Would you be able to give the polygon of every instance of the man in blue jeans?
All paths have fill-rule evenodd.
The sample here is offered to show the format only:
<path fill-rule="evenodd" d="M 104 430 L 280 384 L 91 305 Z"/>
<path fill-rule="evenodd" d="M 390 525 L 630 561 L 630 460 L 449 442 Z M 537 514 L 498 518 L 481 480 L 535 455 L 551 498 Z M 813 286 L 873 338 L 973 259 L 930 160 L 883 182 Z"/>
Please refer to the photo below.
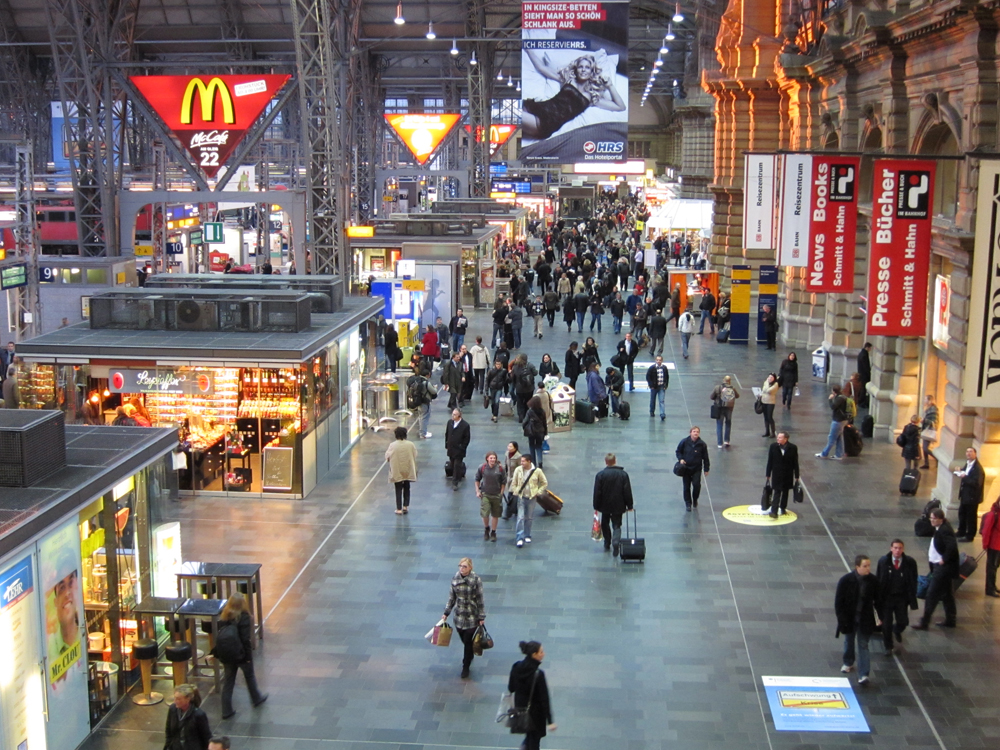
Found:
<path fill-rule="evenodd" d="M 848 422 L 847 407 L 847 400 L 842 394 L 841 385 L 833 385 L 829 399 L 832 412 L 832 418 L 828 442 L 825 448 L 814 455 L 821 458 L 831 458 L 835 460 L 842 460 L 844 451 L 843 431 Z M 835 448 L 834 456 L 830 456 L 830 451 Z"/>
<path fill-rule="evenodd" d="M 655 360 L 655 364 L 648 369 L 646 376 L 646 380 L 650 390 L 650 417 L 655 417 L 655 406 L 658 401 L 661 421 L 665 421 L 665 392 L 669 385 L 669 372 L 663 361 L 662 355 L 658 355 Z"/>
<path fill-rule="evenodd" d="M 871 573 L 871 561 L 867 555 L 860 554 L 855 557 L 855 570 L 844 575 L 838 583 L 835 596 L 835 611 L 838 625 L 836 635 L 844 634 L 843 665 L 840 672 L 847 674 L 855 669 L 855 651 L 857 658 L 858 684 L 863 685 L 869 682 L 870 664 L 869 641 L 876 631 L 876 612 L 880 610 L 877 578 Z"/>

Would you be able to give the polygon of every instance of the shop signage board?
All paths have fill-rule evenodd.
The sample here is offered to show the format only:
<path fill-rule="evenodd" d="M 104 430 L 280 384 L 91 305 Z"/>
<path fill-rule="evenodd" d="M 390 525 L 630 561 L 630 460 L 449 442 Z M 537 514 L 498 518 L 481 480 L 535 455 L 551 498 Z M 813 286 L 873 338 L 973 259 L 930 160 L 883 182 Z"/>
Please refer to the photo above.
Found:
<path fill-rule="evenodd" d="M 971 407 L 1000 407 L 1000 318 L 993 311 L 1000 292 L 1000 162 L 984 159 L 979 166 L 978 200 L 974 249 L 972 260 L 968 333 L 963 381 L 962 404 Z"/>
<path fill-rule="evenodd" d="M 499 148 L 508 142 L 519 126 L 515 124 L 491 124 L 489 133 L 490 143 L 490 156 L 494 156 Z M 472 126 L 467 124 L 463 127 L 467 133 L 472 134 Z M 476 136 L 477 143 L 481 140 L 481 127 Z M 494 174 L 492 163 L 490 169 L 490 175 Z M 506 165 L 504 165 L 504 173 L 506 173 Z"/>
<path fill-rule="evenodd" d="M 761 676 L 776 731 L 803 732 L 848 732 L 869 733 L 870 729 L 848 678 L 774 676 Z"/>
<path fill-rule="evenodd" d="M 44 732 L 42 684 L 38 667 L 40 659 L 36 621 L 37 602 L 32 557 L 29 555 L 0 572 L 0 631 L 5 634 L 4 678 L 0 683 L 0 740 L 4 748 L 41 747 L 44 741 Z"/>
<path fill-rule="evenodd" d="M 950 277 L 938 274 L 935 279 L 934 294 L 934 304 L 932 326 L 932 340 L 935 346 L 943 350 L 947 350 L 948 346 L 949 333 L 951 292 Z"/>
<path fill-rule="evenodd" d="M 450 113 L 446 114 L 384 114 L 386 121 L 403 143 L 408 148 L 418 164 L 423 165 L 429 161 L 437 148 L 453 129 L 461 118 L 461 114 Z"/>
<path fill-rule="evenodd" d="M 290 79 L 290 75 L 237 75 L 131 76 L 130 80 L 208 177 L 213 178 L 286 82 Z"/>
<path fill-rule="evenodd" d="M 926 336 L 926 315 L 932 222 L 933 190 L 936 164 L 932 161 L 881 159 L 873 163 L 873 209 L 867 294 L 867 335 L 908 336 Z"/>
<path fill-rule="evenodd" d="M 293 459 L 293 447 L 269 446 L 262 449 L 262 457 L 263 489 L 267 491 L 287 491 L 292 489 L 294 464 Z"/>
<path fill-rule="evenodd" d="M 777 156 L 773 154 L 746 154 L 745 160 L 743 246 L 747 249 L 773 249 L 775 245 L 774 228 L 776 197 L 776 174 Z"/>
<path fill-rule="evenodd" d="M 27 284 L 27 264 L 23 263 L 20 263 L 3 267 L 0 271 L 0 289 L 5 290 L 26 286 Z"/>
<path fill-rule="evenodd" d="M 179 372 L 173 369 L 163 368 L 145 369 L 112 369 L 109 373 L 109 390 L 113 393 L 168 393 L 205 396 L 214 393 L 214 380 L 211 372 Z"/>
<path fill-rule="evenodd" d="M 625 0 L 608 0 L 587 3 L 546 0 L 525 0 L 522 4 L 522 110 L 521 161 L 536 164 L 617 163 L 626 161 L 628 134 L 628 57 L 629 3 Z"/>
<path fill-rule="evenodd" d="M 788 154 L 783 156 L 781 178 L 781 197 L 779 213 L 778 264 L 782 266 L 805 267 L 807 263 L 810 223 L 810 202 L 811 198 L 810 183 L 812 172 L 812 156 L 807 154 Z"/>
<path fill-rule="evenodd" d="M 810 240 L 806 278 L 806 289 L 811 292 L 834 292 L 851 293 L 854 289 L 854 267 L 857 223 L 858 177 L 860 169 L 860 158 L 855 156 L 831 156 L 815 155 L 812 159 L 812 174 L 810 204 Z"/>

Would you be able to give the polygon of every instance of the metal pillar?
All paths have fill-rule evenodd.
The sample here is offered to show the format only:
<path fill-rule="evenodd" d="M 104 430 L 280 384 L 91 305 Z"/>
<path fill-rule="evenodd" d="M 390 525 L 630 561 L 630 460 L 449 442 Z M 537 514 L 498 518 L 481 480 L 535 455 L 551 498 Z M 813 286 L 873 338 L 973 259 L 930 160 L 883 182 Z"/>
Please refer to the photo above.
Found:
<path fill-rule="evenodd" d="M 29 55 L 22 35 L 18 32 L 8 0 L 0 0 L 0 133 L 5 133 L 18 139 L 26 137 L 31 142 L 45 143 L 43 126 L 46 119 L 49 105 L 43 80 L 32 73 Z M 13 145 L 6 145 L 0 158 L 8 163 L 14 163 Z M 47 149 L 38 149 L 36 167 L 43 169 L 46 161 Z"/>
<path fill-rule="evenodd" d="M 235 61 L 254 59 L 254 53 L 251 43 L 248 41 L 241 4 L 235 0 L 218 0 L 220 13 L 219 14 L 222 34 L 226 49 L 228 59 Z M 245 71 L 238 65 L 234 65 L 232 69 L 234 73 Z"/>
<path fill-rule="evenodd" d="M 153 265 L 154 272 L 166 272 L 168 269 L 166 251 L 166 241 L 167 207 L 165 203 L 155 203 L 151 206 L 152 212 L 152 243 L 154 256 Z M 166 151 L 162 143 L 157 141 L 153 145 L 154 168 L 153 173 L 153 190 L 168 190 Z"/>
<path fill-rule="evenodd" d="M 300 90 L 301 123 L 306 151 L 303 155 L 308 173 L 306 196 L 306 209 L 310 222 L 311 268 L 307 268 L 304 258 L 296 259 L 298 273 L 338 274 L 346 277 L 347 260 L 343 252 L 344 203 L 342 199 L 343 177 L 340 118 L 343 108 L 341 57 L 335 58 L 334 37 L 343 42 L 351 0 L 291 0 L 293 31 Z M 338 43 L 337 51 L 342 52 L 344 48 Z"/>
<path fill-rule="evenodd" d="M 15 241 L 15 254 L 19 260 L 27 264 L 27 285 L 8 292 L 8 310 L 13 311 L 15 340 L 20 341 L 37 335 L 41 330 L 41 309 L 38 286 L 39 282 L 37 256 L 39 242 L 33 193 L 34 179 L 33 156 L 31 144 L 23 143 L 15 146 L 15 198 L 16 224 L 14 229 Z"/>
<path fill-rule="evenodd" d="M 471 135 L 469 140 L 471 169 L 469 192 L 470 197 L 487 197 L 489 193 L 489 174 L 490 152 L 489 135 L 491 123 L 491 98 L 493 73 L 492 56 L 492 45 L 486 41 L 486 0 L 468 0 L 466 30 L 468 38 L 476 39 L 471 45 L 479 64 L 468 66 L 469 116 Z"/>
<path fill-rule="evenodd" d="M 380 143 L 383 104 L 381 78 L 384 62 L 380 57 L 363 53 L 357 56 L 358 62 L 356 74 L 351 77 L 351 86 L 357 90 L 354 98 L 353 155 L 354 163 L 353 176 L 354 191 L 352 195 L 351 216 L 356 223 L 364 223 L 373 219 L 375 206 L 374 199 L 376 189 L 374 177 L 381 151 Z"/>

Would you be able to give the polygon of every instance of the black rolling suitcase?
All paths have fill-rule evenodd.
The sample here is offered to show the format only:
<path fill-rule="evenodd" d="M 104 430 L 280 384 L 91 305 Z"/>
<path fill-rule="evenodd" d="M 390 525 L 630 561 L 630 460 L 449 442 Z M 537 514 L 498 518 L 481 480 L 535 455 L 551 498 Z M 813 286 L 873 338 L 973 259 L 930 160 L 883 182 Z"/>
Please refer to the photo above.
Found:
<path fill-rule="evenodd" d="M 577 399 L 575 402 L 575 417 L 576 421 L 586 424 L 593 424 L 595 419 L 595 410 L 590 401 Z"/>
<path fill-rule="evenodd" d="M 863 450 L 863 440 L 858 430 L 853 424 L 847 424 L 844 429 L 843 438 L 845 455 L 849 457 L 855 457 L 860 456 Z"/>
<path fill-rule="evenodd" d="M 974 574 L 978 567 L 979 561 L 986 554 L 984 549 L 977 558 L 962 552 L 960 558 L 959 577 L 955 579 L 953 588 L 956 590 L 961 586 L 964 581 Z"/>
<path fill-rule="evenodd" d="M 862 422 L 862 426 L 861 430 L 863 438 L 873 438 L 874 428 L 874 418 L 871 414 L 865 416 Z"/>
<path fill-rule="evenodd" d="M 624 401 L 620 401 L 619 404 L 618 415 L 620 419 L 625 421 L 629 420 L 630 416 L 630 406 L 628 402 Z"/>
<path fill-rule="evenodd" d="M 632 513 L 626 512 L 625 517 L 626 532 L 624 538 L 621 539 L 620 550 L 619 554 L 623 563 L 643 563 L 646 555 L 646 548 L 644 538 L 638 538 L 632 535 L 629 530 L 629 516 L 632 515 L 634 520 L 634 510 Z M 636 525 L 636 535 L 637 533 L 637 523 Z"/>
<path fill-rule="evenodd" d="M 900 494 L 907 495 L 915 495 L 919 488 L 920 482 L 920 472 L 916 469 L 905 469 L 900 480 L 899 489 Z"/>
<path fill-rule="evenodd" d="M 729 325 L 728 322 L 725 326 L 720 326 L 717 332 L 716 339 L 718 343 L 724 343 L 728 342 L 729 337 L 730 333 Z"/>

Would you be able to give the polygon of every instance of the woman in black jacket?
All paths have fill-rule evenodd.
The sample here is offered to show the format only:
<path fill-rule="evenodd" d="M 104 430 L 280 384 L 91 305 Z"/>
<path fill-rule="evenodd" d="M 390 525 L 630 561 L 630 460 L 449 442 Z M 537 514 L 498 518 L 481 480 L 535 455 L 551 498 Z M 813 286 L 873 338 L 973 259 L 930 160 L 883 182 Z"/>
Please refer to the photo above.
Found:
<path fill-rule="evenodd" d="M 602 364 L 598 353 L 597 345 L 593 337 L 588 337 L 583 348 L 583 366 L 585 370 L 590 364 L 595 363 L 599 366 Z"/>
<path fill-rule="evenodd" d="M 397 361 L 396 354 L 398 347 L 398 335 L 391 322 L 386 324 L 384 335 L 384 349 L 388 367 L 391 372 L 395 373 Z"/>
<path fill-rule="evenodd" d="M 779 367 L 778 378 L 782 388 L 782 404 L 790 409 L 795 388 L 798 381 L 798 370 L 797 355 L 792 351 Z"/>
<path fill-rule="evenodd" d="M 190 684 L 181 684 L 174 689 L 174 703 L 169 707 L 166 724 L 164 750 L 207 750 L 212 734 L 207 716 L 200 707 L 201 700 L 196 688 Z"/>
<path fill-rule="evenodd" d="M 543 469 L 543 444 L 547 436 L 547 422 L 540 397 L 536 395 L 528 399 L 526 412 L 522 422 L 524 435 L 529 439 L 529 455 L 537 468 Z"/>
<path fill-rule="evenodd" d="M 541 643 L 534 641 L 519 643 L 521 652 L 525 655 L 524 659 L 512 666 L 508 682 L 508 690 L 514 694 L 514 705 L 521 708 L 528 707 L 533 729 L 526 734 L 521 750 L 539 750 L 540 740 L 550 731 L 556 731 L 557 726 L 553 721 L 545 674 L 539 667 L 545 655 Z"/>
<path fill-rule="evenodd" d="M 507 388 L 508 380 L 508 372 L 503 360 L 496 359 L 494 362 L 494 368 L 487 373 L 486 378 L 486 388 L 492 408 L 492 422 L 498 422 L 499 404 L 500 398 Z"/>
<path fill-rule="evenodd" d="M 563 319 L 567 326 L 567 332 L 572 332 L 572 326 L 576 318 L 576 306 L 572 294 L 569 294 L 563 304 Z"/>
<path fill-rule="evenodd" d="M 910 423 L 904 427 L 897 439 L 897 444 L 903 449 L 901 454 L 905 461 L 905 470 L 917 469 L 921 455 L 920 444 L 920 417 L 914 414 L 910 419 Z"/>
<path fill-rule="evenodd" d="M 571 388 L 576 389 L 577 380 L 582 373 L 582 356 L 578 349 L 578 342 L 572 341 L 565 355 L 565 376 L 569 382 Z"/>
<path fill-rule="evenodd" d="M 557 364 L 552 359 L 550 355 L 548 353 L 543 354 L 541 363 L 539 367 L 539 377 L 544 378 L 549 376 L 560 377 L 561 374 Z"/>
<path fill-rule="evenodd" d="M 252 637 L 253 623 L 245 597 L 241 593 L 237 592 L 230 596 L 220 616 L 220 630 L 225 627 L 236 627 L 243 647 L 243 660 L 234 660 L 228 655 L 218 657 L 224 667 L 224 678 L 221 692 L 222 718 L 226 720 L 235 714 L 232 704 L 232 696 L 238 671 L 242 669 L 254 708 L 267 701 L 268 695 L 260 692 L 256 681 L 252 657 Z"/>

